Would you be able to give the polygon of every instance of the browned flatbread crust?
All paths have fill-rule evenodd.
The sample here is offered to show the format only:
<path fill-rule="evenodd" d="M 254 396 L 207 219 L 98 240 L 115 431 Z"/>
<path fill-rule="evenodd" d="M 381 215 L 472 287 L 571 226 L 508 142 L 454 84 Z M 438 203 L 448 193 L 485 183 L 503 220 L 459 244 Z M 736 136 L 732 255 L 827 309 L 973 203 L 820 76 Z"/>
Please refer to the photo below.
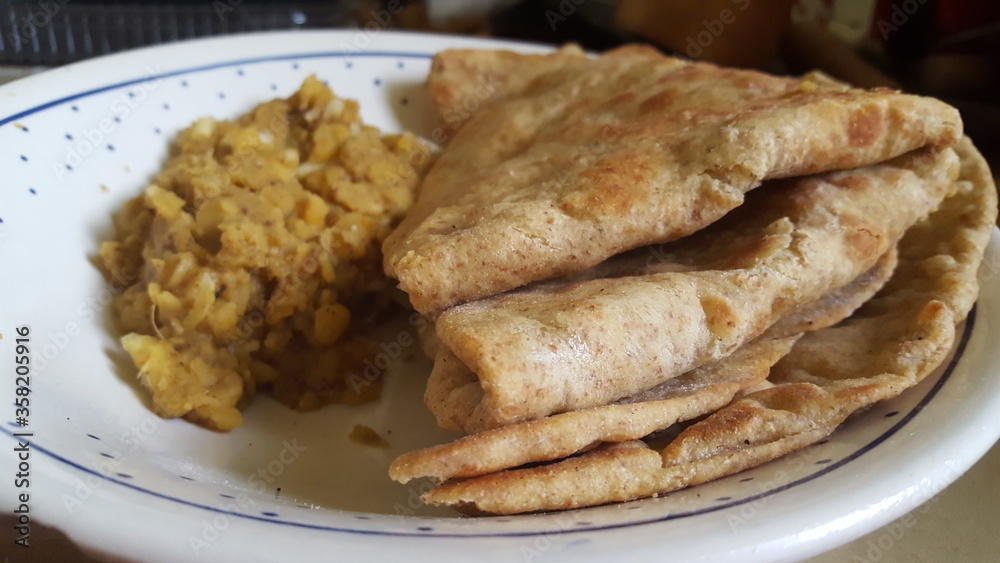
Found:
<path fill-rule="evenodd" d="M 439 480 L 480 475 L 531 463 L 562 458 L 584 450 L 598 443 L 636 440 L 674 424 L 718 409 L 738 394 L 755 390 L 767 377 L 770 367 L 787 353 L 800 333 L 829 326 L 845 318 L 885 284 L 896 264 L 896 252 L 893 248 L 871 269 L 846 286 L 842 287 L 800 311 L 775 323 L 762 337 L 742 347 L 729 356 L 691 371 L 651 389 L 609 405 L 565 413 L 490 430 L 462 438 L 453 442 L 403 454 L 394 461 L 389 472 L 391 478 L 402 483 L 418 477 L 432 477 Z"/>
<path fill-rule="evenodd" d="M 805 333 L 827 327 L 847 317 L 871 298 L 881 289 L 894 273 L 898 260 L 898 252 L 894 246 L 870 269 L 848 284 L 831 292 L 819 300 L 781 318 L 767 330 L 766 336 L 777 338 Z"/>
<path fill-rule="evenodd" d="M 577 507 L 646 497 L 693 485 L 753 467 L 823 438 L 857 409 L 896 396 L 937 368 L 953 344 L 956 325 L 966 316 L 978 292 L 977 272 L 997 216 L 997 191 L 985 162 L 967 139 L 955 147 L 962 160 L 961 178 L 954 186 L 954 192 L 932 216 L 912 227 L 900 243 L 900 265 L 883 291 L 842 324 L 806 335 L 772 370 L 773 387 L 749 395 L 685 430 L 659 453 L 638 441 L 605 446 L 556 463 L 446 483 L 423 496 L 426 502 L 481 512 L 504 514 Z"/>
<path fill-rule="evenodd" d="M 706 232 L 685 240 L 685 251 L 675 250 L 670 260 L 678 260 L 685 271 L 678 271 L 676 262 L 652 265 L 648 274 L 610 277 L 574 283 L 550 282 L 448 309 L 437 320 L 437 333 L 442 345 L 424 399 L 442 427 L 473 432 L 552 414 L 597 406 L 641 392 L 700 365 L 721 358 L 759 335 L 778 319 L 844 285 L 874 265 L 910 225 L 936 207 L 957 175 L 957 159 L 951 150 L 924 149 L 885 164 L 777 183 L 755 193 L 752 201 Z M 684 252 L 708 261 L 688 260 Z"/>
<path fill-rule="evenodd" d="M 729 403 L 738 391 L 752 387 L 767 378 L 770 367 L 789 351 L 796 337 L 760 339 L 743 347 L 727 357 L 692 371 L 636 396 L 614 404 L 565 413 L 490 430 L 462 438 L 454 442 L 403 454 L 392 463 L 389 473 L 391 478 L 403 484 L 416 477 L 443 479 L 480 475 L 530 463 L 563 458 L 602 442 L 618 442 L 638 439 L 682 421 L 716 410 Z"/>
<path fill-rule="evenodd" d="M 445 51 L 433 57 L 431 70 L 428 76 L 428 90 L 442 119 L 451 130 L 456 130 L 475 113 L 491 103 L 522 92 L 540 75 L 555 70 L 568 63 L 586 60 L 584 52 L 577 45 L 568 45 L 551 54 L 527 55 L 503 50 Z"/>
<path fill-rule="evenodd" d="M 844 89 L 827 81 L 785 78 L 669 58 L 648 47 L 627 46 L 593 59 L 562 53 L 553 59 L 478 51 L 450 51 L 439 54 L 433 68 L 449 72 L 447 80 L 430 77 L 438 99 L 449 109 L 462 104 L 459 98 L 494 64 L 499 85 L 456 135 L 423 182 L 417 202 L 384 245 L 384 265 L 420 312 L 437 312 L 455 304 L 497 294 L 532 282 L 584 270 L 624 250 L 676 239 L 706 227 L 743 201 L 744 193 L 770 178 L 783 178 L 878 163 L 927 145 L 949 145 L 958 139 L 962 128 L 958 112 L 941 101 L 884 90 Z"/>

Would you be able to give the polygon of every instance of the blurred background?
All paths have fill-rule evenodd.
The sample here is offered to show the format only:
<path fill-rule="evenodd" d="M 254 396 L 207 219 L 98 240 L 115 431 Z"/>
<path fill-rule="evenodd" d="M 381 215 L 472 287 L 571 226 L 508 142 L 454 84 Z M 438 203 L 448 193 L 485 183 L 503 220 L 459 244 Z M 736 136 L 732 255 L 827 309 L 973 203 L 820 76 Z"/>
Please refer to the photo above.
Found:
<path fill-rule="evenodd" d="M 383 0 L 344 0 L 268 2 L 260 0 L 0 0 L 0 83 L 52 66 L 136 47 L 199 37 L 268 30 L 364 27 L 372 22 L 383 28 L 514 39 L 553 44 L 575 42 L 596 51 L 640 40 L 689 58 L 783 73 L 800 73 L 815 68 L 862 87 L 887 86 L 940 97 L 962 110 L 969 133 L 997 165 L 1000 161 L 1000 5 L 997 0 Z"/>

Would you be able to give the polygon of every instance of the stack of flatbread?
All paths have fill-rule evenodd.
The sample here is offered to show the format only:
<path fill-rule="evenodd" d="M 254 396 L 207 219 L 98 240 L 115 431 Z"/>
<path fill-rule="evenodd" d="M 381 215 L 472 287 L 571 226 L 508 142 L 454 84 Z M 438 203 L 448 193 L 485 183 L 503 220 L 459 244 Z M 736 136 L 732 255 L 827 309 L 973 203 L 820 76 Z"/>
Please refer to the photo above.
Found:
<path fill-rule="evenodd" d="M 440 483 L 422 499 L 473 513 L 503 514 L 564 509 L 653 496 L 744 470 L 820 440 L 853 413 L 913 386 L 942 362 L 978 292 L 976 273 L 996 218 L 996 192 L 986 164 L 963 134 L 957 110 L 937 100 L 883 89 L 857 90 L 817 74 L 796 79 L 679 60 L 638 45 L 590 58 L 571 46 L 548 56 L 489 51 L 446 51 L 435 57 L 428 85 L 443 117 L 468 116 L 426 177 L 414 207 L 384 245 L 384 265 L 418 310 L 434 318 L 435 333 L 424 344 L 436 360 L 424 398 L 441 426 L 468 434 L 454 442 L 404 454 L 393 463 L 389 475 L 399 482 L 428 476 Z M 664 445 L 649 438 L 672 428 L 677 435 Z"/>

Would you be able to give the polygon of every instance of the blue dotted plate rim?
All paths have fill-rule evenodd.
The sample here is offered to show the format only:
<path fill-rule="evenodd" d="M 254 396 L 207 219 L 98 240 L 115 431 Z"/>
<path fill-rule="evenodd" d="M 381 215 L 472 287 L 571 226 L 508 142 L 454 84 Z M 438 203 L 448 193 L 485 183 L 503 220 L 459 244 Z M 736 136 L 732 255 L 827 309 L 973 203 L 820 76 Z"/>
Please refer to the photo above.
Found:
<path fill-rule="evenodd" d="M 160 79 L 174 77 L 217 69 L 245 65 L 292 60 L 326 58 L 374 58 L 378 57 L 387 58 L 405 58 L 428 59 L 432 58 L 433 54 L 424 53 L 379 51 L 357 53 L 339 52 L 322 52 L 294 54 L 253 58 L 217 63 L 137 78 L 102 86 L 53 100 L 0 119 L 1 126 L 41 111 L 89 96 L 124 87 Z"/>
<path fill-rule="evenodd" d="M 476 533 L 433 533 L 433 528 L 426 526 L 415 527 L 420 533 L 414 532 L 359 529 L 289 521 L 230 511 L 168 495 L 108 476 L 83 466 L 41 446 L 31 443 L 31 448 L 82 472 L 133 490 L 186 506 L 234 517 L 307 529 L 368 535 L 414 537 L 481 538 L 547 536 L 617 529 L 651 524 L 692 517 L 727 509 L 756 501 L 810 482 L 839 468 L 867 453 L 895 434 L 916 416 L 937 394 L 952 374 L 963 355 L 975 325 L 977 308 L 975 304 L 967 316 L 964 330 L 953 357 L 940 377 L 926 394 L 904 417 L 878 437 L 848 456 L 835 463 L 831 463 L 818 471 L 781 486 L 738 500 L 710 507 L 658 517 L 613 524 L 566 529 L 512 532 Z M 434 54 L 407 52 L 374 51 L 358 53 L 336 52 L 319 52 L 260 57 L 204 65 L 110 84 L 56 99 L 0 119 L 0 126 L 66 103 L 107 91 L 158 79 L 174 77 L 228 67 L 261 63 L 303 59 L 364 57 L 369 58 L 381 57 L 430 59 Z M 0 426 L 0 432 L 15 440 L 23 440 L 5 427 Z M 429 517 L 414 517 L 416 521 L 424 523 L 438 519 Z M 355 518 L 371 520 L 379 515 L 365 516 L 356 515 Z"/>
<path fill-rule="evenodd" d="M 553 530 L 518 532 L 472 533 L 426 533 L 434 530 L 424 525 L 417 528 L 422 533 L 356 529 L 288 521 L 229 511 L 215 507 L 177 498 L 108 476 L 80 465 L 44 448 L 32 444 L 32 448 L 80 471 L 137 491 L 187 506 L 234 517 L 307 529 L 369 535 L 419 537 L 476 538 L 546 536 L 616 529 L 651 524 L 692 517 L 750 503 L 796 487 L 816 479 L 841 467 L 870 451 L 895 434 L 916 416 L 937 394 L 952 374 L 963 355 L 975 325 L 977 309 L 975 305 L 967 316 L 963 333 L 954 355 L 944 372 L 918 404 L 888 430 L 858 450 L 837 462 L 827 465 L 821 470 L 786 484 L 739 500 L 697 510 L 672 514 L 661 517 L 597 526 Z M 418 517 L 417 521 L 426 523 L 438 518 Z M 13 434 L 5 428 L 0 427 L 3 433 L 13 438 Z M 374 518 L 365 515 L 366 520 Z"/>

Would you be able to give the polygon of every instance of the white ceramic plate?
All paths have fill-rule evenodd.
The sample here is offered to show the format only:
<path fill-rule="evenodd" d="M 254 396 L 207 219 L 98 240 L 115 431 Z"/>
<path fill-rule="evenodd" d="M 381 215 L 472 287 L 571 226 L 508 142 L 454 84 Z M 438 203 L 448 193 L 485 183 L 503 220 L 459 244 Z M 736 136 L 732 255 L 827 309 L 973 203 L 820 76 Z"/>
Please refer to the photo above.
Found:
<path fill-rule="evenodd" d="M 132 367 L 108 329 L 106 306 L 112 294 L 92 263 L 99 243 L 110 236 L 110 214 L 141 189 L 163 163 L 169 138 L 201 115 L 232 119 L 264 99 L 291 94 L 308 74 L 316 73 L 341 95 L 359 99 L 365 120 L 386 130 L 410 129 L 431 137 L 433 123 L 422 85 L 432 54 L 446 47 L 501 47 L 538 51 L 544 48 L 527 45 L 372 31 L 267 34 L 199 41 L 137 51 L 64 67 L 0 88 L 0 170 L 4 171 L 0 194 L 0 369 L 2 510 L 17 510 L 25 493 L 31 521 L 55 526 L 90 551 L 154 561 L 191 560 L 194 556 L 243 561 L 328 558 L 425 561 L 498 560 L 624 560 L 669 554 L 673 560 L 795 560 L 844 543 L 899 517 L 946 486 L 977 460 L 1000 435 L 1000 378 L 996 378 L 1000 283 L 1000 246 L 995 235 L 981 276 L 984 287 L 977 309 L 964 326 L 952 361 L 916 388 L 849 421 L 828 440 L 765 466 L 662 498 L 556 514 L 495 518 L 461 518 L 451 511 L 428 509 L 416 500 L 427 484 L 396 485 L 385 474 L 389 463 L 398 453 L 451 438 L 437 428 L 419 400 L 429 364 L 413 348 L 397 347 L 406 326 L 386 327 L 384 348 L 394 359 L 383 400 L 359 407 L 333 406 L 311 413 L 295 413 L 263 396 L 246 412 L 245 425 L 228 434 L 213 433 L 179 420 L 164 421 L 151 414 Z M 30 410 L 26 427 L 15 425 L 16 329 L 30 327 Z M 30 432 L 29 486 L 15 489 L 16 432 Z M 366 424 L 389 438 L 390 449 L 365 448 L 346 439 L 354 423 Z"/>

